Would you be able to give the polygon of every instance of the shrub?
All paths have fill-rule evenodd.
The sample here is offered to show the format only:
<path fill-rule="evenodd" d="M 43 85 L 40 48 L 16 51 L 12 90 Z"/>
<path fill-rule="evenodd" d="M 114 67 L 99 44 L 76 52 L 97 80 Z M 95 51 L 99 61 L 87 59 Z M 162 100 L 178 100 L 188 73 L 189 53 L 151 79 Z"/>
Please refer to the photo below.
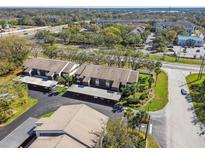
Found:
<path fill-rule="evenodd" d="M 64 84 L 65 86 L 66 82 L 66 81 L 63 77 L 57 76 L 56 80 L 57 80 L 59 84 Z"/>
<path fill-rule="evenodd" d="M 132 97 L 127 99 L 127 103 L 132 104 L 139 104 L 140 102 L 139 98 L 135 97 L 137 98 Z"/>
<path fill-rule="evenodd" d="M 147 93 L 142 93 L 142 94 L 139 99 L 143 100 L 147 98 L 148 97 Z"/>

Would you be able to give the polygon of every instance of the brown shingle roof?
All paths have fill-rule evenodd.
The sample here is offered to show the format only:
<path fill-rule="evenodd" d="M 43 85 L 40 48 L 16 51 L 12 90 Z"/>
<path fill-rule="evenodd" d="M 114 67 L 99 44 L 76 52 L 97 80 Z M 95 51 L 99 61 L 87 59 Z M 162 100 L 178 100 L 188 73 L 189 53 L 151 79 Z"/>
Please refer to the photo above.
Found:
<path fill-rule="evenodd" d="M 77 70 L 75 74 L 77 75 L 81 75 L 87 65 L 86 63 L 83 63 Z"/>
<path fill-rule="evenodd" d="M 56 60 L 49 59 L 39 58 L 31 58 L 33 59 L 28 59 L 30 60 L 26 63 L 25 68 L 28 69 L 37 69 L 47 71 L 51 73 L 49 74 L 57 73 L 57 74 L 61 72 L 64 67 L 68 62 L 64 61 Z"/>
<path fill-rule="evenodd" d="M 74 63 L 70 62 L 70 64 L 69 62 L 65 68 L 64 68 L 62 72 L 66 73 L 70 73 L 71 72 L 74 65 L 77 65 Z"/>
<path fill-rule="evenodd" d="M 131 71 L 131 73 L 130 74 L 127 82 L 130 83 L 136 82 L 137 81 L 139 76 L 139 72 L 137 71 Z"/>
<path fill-rule="evenodd" d="M 105 126 L 109 118 L 103 114 L 93 109 L 86 105 L 80 104 L 76 104 L 78 105 L 72 105 L 62 106 L 50 117 L 40 126 L 38 126 L 35 130 L 40 132 L 53 131 L 63 131 L 69 136 L 73 136 L 71 137 L 76 139 L 74 140 L 81 141 L 78 143 L 84 143 L 82 144 L 89 146 L 87 147 L 91 147 L 95 146 L 95 142 L 93 141 L 97 141 L 99 139 L 96 135 L 95 133 L 102 133 L 103 129 Z"/>
<path fill-rule="evenodd" d="M 118 82 L 120 83 L 121 82 L 125 83 L 129 82 L 133 82 L 137 81 L 138 76 L 138 72 L 136 71 L 131 70 L 127 69 L 118 68 L 108 67 L 97 65 L 90 64 L 90 65 L 83 66 L 76 72 L 82 77 L 89 77 L 93 78 L 106 80 Z"/>

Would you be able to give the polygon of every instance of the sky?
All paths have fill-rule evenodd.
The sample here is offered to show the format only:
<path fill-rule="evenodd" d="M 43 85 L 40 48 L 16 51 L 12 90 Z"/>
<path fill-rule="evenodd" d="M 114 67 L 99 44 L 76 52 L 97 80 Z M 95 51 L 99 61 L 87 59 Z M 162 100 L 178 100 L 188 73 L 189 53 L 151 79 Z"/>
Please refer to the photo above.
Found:
<path fill-rule="evenodd" d="M 48 7 L 205 7 L 205 0 L 0 0 L 0 7 Z"/>

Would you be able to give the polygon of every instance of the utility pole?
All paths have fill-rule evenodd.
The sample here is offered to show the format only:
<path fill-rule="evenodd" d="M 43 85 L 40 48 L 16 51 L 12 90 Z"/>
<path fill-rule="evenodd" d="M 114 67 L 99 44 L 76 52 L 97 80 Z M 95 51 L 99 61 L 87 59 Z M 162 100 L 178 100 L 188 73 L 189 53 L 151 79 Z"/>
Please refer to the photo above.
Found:
<path fill-rule="evenodd" d="M 148 121 L 146 129 L 145 138 L 145 142 L 147 139 L 149 129 L 150 119 L 150 115 L 148 115 L 149 117 L 148 116 Z"/>
<path fill-rule="evenodd" d="M 199 81 L 202 77 L 203 73 L 205 69 L 205 54 L 202 60 L 202 61 L 198 75 L 198 79 Z"/>

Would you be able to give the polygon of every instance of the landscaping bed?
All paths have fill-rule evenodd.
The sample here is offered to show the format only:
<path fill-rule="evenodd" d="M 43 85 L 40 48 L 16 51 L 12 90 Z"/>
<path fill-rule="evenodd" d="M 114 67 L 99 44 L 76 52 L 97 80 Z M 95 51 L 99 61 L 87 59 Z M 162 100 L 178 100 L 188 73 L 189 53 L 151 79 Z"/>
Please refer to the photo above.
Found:
<path fill-rule="evenodd" d="M 130 107 L 134 109 L 137 109 L 147 102 L 152 96 L 151 89 L 151 85 L 150 81 L 152 78 L 152 76 L 150 75 L 141 74 L 140 73 L 138 82 L 133 84 L 130 86 L 124 88 L 123 91 L 122 98 L 120 102 L 123 106 L 128 107 Z"/>
<path fill-rule="evenodd" d="M 162 71 L 161 71 L 156 82 L 156 75 L 154 76 L 153 81 L 149 81 L 153 78 L 152 77 L 151 75 L 140 74 L 138 83 L 136 83 L 130 87 L 129 86 L 128 90 L 124 90 L 124 94 L 126 94 L 126 96 L 123 96 L 123 97 L 120 102 L 123 106 L 128 107 L 135 109 L 146 110 L 152 111 L 156 111 L 161 109 L 165 107 L 168 102 L 168 77 L 166 73 Z M 134 93 L 132 92 L 133 90 L 134 92 Z M 155 78 L 155 82 L 154 80 Z"/>
<path fill-rule="evenodd" d="M 197 116 L 198 120 L 205 124 L 205 74 L 203 74 L 201 79 L 198 79 L 198 74 L 191 74 L 186 77 L 186 81 L 188 85 L 191 97 L 192 97 L 193 105 L 195 109 L 195 112 Z"/>
<path fill-rule="evenodd" d="M 153 98 L 141 109 L 144 110 L 148 110 L 149 107 L 149 111 L 156 111 L 164 108 L 168 102 L 168 77 L 166 73 L 162 71 L 161 72 L 158 77 L 157 83 L 154 83 L 152 87 L 153 91 Z"/>

